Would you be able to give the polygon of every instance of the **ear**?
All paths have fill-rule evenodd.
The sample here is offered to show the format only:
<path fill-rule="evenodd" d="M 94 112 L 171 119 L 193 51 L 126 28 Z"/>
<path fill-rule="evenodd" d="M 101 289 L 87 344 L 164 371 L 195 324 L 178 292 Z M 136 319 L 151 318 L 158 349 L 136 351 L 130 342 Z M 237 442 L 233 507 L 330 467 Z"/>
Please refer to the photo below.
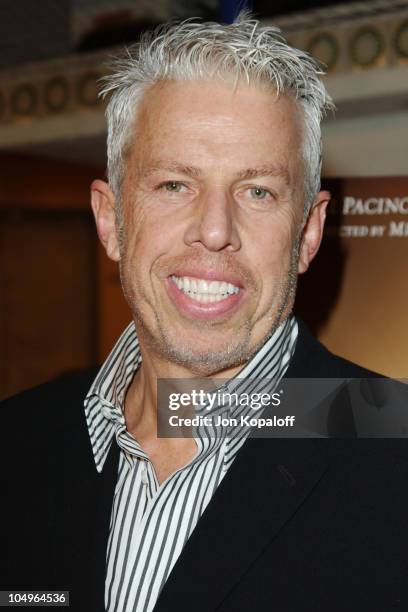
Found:
<path fill-rule="evenodd" d="M 300 247 L 299 254 L 298 270 L 299 274 L 306 272 L 309 266 L 319 249 L 323 235 L 324 224 L 326 216 L 326 209 L 331 197 L 330 193 L 326 191 L 320 191 L 315 199 L 303 230 L 303 234 Z"/>
<path fill-rule="evenodd" d="M 91 185 L 91 205 L 95 219 L 99 238 L 104 247 L 109 258 L 117 262 L 120 260 L 119 244 L 116 231 L 115 202 L 115 198 L 109 186 L 106 182 L 99 180 L 94 180 Z"/>

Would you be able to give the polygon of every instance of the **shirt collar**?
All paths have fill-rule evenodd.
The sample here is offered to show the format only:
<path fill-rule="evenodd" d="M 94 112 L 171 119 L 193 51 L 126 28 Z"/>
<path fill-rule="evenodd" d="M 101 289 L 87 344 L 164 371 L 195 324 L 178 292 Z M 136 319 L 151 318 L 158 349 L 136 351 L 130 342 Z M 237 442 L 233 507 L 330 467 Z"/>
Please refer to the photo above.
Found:
<path fill-rule="evenodd" d="M 95 461 L 98 472 L 102 471 L 116 429 L 126 429 L 124 414 L 124 400 L 126 392 L 142 360 L 135 326 L 132 321 L 124 331 L 99 371 L 84 401 L 86 419 Z M 224 385 L 229 391 L 246 390 L 254 379 L 265 378 L 272 378 L 278 380 L 284 375 L 295 348 L 298 331 L 298 326 L 295 318 L 291 316 L 282 323 L 244 367 Z"/>

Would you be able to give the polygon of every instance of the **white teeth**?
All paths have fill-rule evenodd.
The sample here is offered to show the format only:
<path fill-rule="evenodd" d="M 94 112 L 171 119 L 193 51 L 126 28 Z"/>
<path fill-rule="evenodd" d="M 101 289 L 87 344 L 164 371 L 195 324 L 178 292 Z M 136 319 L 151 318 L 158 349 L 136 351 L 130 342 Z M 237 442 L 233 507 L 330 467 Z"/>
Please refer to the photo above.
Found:
<path fill-rule="evenodd" d="M 220 287 L 219 292 L 223 294 L 227 294 L 228 292 L 228 283 L 224 282 L 222 282 Z"/>
<path fill-rule="evenodd" d="M 218 294 L 219 292 L 220 282 L 218 281 L 212 281 L 209 283 L 209 287 L 208 290 L 210 294 Z"/>
<path fill-rule="evenodd" d="M 201 280 L 198 281 L 198 284 L 197 289 L 199 293 L 208 293 L 208 284 L 206 280 L 201 279 Z"/>
<path fill-rule="evenodd" d="M 206 281 L 208 280 L 189 277 L 178 277 L 174 275 L 171 278 L 172 280 L 182 292 L 188 294 L 190 298 L 202 303 L 218 302 L 228 297 L 233 294 L 238 294 L 240 290 L 236 285 L 222 281 Z"/>

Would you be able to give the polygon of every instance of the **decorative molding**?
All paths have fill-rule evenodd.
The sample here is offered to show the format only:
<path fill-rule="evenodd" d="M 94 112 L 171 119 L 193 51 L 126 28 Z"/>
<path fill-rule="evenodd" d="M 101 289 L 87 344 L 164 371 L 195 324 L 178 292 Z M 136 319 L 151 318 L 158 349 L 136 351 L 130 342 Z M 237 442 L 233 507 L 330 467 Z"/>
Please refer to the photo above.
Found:
<path fill-rule="evenodd" d="M 43 100 L 45 108 L 50 112 L 53 113 L 63 112 L 69 103 L 70 91 L 70 84 L 65 76 L 56 76 L 50 78 L 45 84 L 43 88 Z"/>
<path fill-rule="evenodd" d="M 320 29 L 325 26 L 338 25 L 352 21 L 355 23 L 360 20 L 364 21 L 393 16 L 398 17 L 402 14 L 408 11 L 408 0 L 370 0 L 369 2 L 360 1 L 347 4 L 337 4 L 329 7 L 310 9 L 305 11 L 295 12 L 265 20 L 264 21 L 278 25 L 286 32 L 314 29 L 318 28 Z"/>
<path fill-rule="evenodd" d="M 363 26 L 354 33 L 349 43 L 349 52 L 353 65 L 365 68 L 374 66 L 378 64 L 384 52 L 385 44 L 381 31 L 374 27 L 370 26 Z"/>
<path fill-rule="evenodd" d="M 393 41 L 395 51 L 398 57 L 408 60 L 408 18 L 402 22 L 399 26 L 395 34 Z"/>
<path fill-rule="evenodd" d="M 342 101 L 347 92 L 355 89 L 354 76 L 358 81 L 360 89 L 365 92 L 366 85 L 370 92 L 370 99 L 375 100 L 381 95 L 382 104 L 386 104 L 385 98 L 390 101 L 396 87 L 400 107 L 404 102 L 407 93 L 398 91 L 399 83 L 408 83 L 408 0 L 374 0 L 370 2 L 359 2 L 296 13 L 263 22 L 279 25 L 291 44 L 308 51 L 327 66 L 328 75 L 327 84 L 330 92 L 333 85 L 335 102 L 341 107 Z M 104 134 L 104 103 L 97 96 L 97 80 L 107 72 L 106 62 L 119 48 L 111 48 L 106 50 L 71 55 L 51 60 L 0 70 L 0 126 L 3 135 L 1 149 L 8 149 L 34 142 L 39 143 L 54 142 L 61 138 L 74 138 L 86 134 Z M 380 91 L 383 82 L 387 82 L 387 75 L 393 86 L 385 92 Z M 336 90 L 337 77 L 341 78 L 342 86 Z M 393 103 L 397 103 L 394 95 Z"/>
<path fill-rule="evenodd" d="M 336 36 L 331 32 L 323 30 L 313 35 L 309 41 L 307 50 L 313 57 L 319 57 L 326 67 L 327 70 L 330 71 L 335 69 L 338 61 L 340 44 Z"/>
<path fill-rule="evenodd" d="M 52 116 L 72 114 L 85 111 L 102 113 L 104 106 L 103 102 L 98 98 L 98 81 L 107 71 L 105 64 L 108 58 L 108 51 L 77 55 L 73 55 L 58 59 L 27 64 L 19 67 L 0 71 L 0 125 L 34 122 Z"/>
<path fill-rule="evenodd" d="M 368 2 L 357 2 L 293 13 L 264 21 L 278 26 L 291 44 L 306 50 L 320 61 L 324 70 L 330 74 L 342 73 L 383 68 L 390 68 L 408 63 L 408 0 L 372 0 Z"/>

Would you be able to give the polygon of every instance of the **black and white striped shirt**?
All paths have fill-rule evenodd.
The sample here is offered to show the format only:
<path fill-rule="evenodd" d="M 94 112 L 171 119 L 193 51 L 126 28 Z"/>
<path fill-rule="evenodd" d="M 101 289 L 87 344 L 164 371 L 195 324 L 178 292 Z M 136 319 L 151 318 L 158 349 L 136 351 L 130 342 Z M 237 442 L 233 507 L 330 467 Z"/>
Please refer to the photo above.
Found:
<path fill-rule="evenodd" d="M 213 437 L 196 435 L 197 454 L 188 464 L 175 472 L 160 485 L 148 456 L 127 429 L 124 416 L 124 400 L 126 392 L 141 361 L 139 346 L 134 324 L 132 322 L 123 333 L 99 372 L 85 400 L 85 412 L 97 470 L 101 472 L 114 437 L 121 450 L 116 488 L 113 503 L 106 560 L 105 607 L 108 612 L 151 612 L 160 592 L 185 544 L 248 435 L 248 429 L 229 430 L 226 435 Z M 228 390 L 248 392 L 254 378 L 273 379 L 276 384 L 284 375 L 294 351 L 298 330 L 296 321 L 292 316 L 283 323 L 257 353 L 227 385 Z M 243 411 L 250 411 L 251 407 L 243 407 Z"/>

